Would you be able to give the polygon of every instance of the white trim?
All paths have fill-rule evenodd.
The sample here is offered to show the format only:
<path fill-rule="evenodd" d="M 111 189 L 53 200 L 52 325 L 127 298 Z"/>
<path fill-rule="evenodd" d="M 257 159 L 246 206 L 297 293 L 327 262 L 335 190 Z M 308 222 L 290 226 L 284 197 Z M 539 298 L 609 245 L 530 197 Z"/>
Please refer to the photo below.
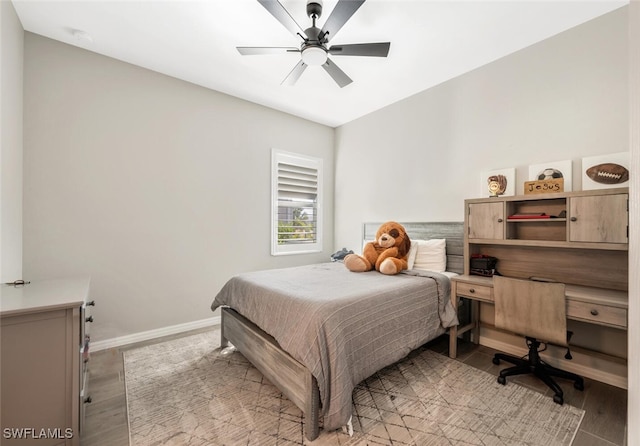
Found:
<path fill-rule="evenodd" d="M 271 162 L 271 256 L 298 254 L 304 254 L 322 252 L 323 248 L 323 229 L 322 224 L 324 217 L 323 178 L 324 174 L 322 158 L 315 157 L 279 150 L 272 147 Z M 317 179 L 317 195 L 315 208 L 316 214 L 316 239 L 315 243 L 288 245 L 278 245 L 278 163 L 283 162 L 316 170 L 318 174 Z"/>
<path fill-rule="evenodd" d="M 91 342 L 91 351 L 99 351 L 117 347 L 170 335 L 221 324 L 221 316 L 216 316 L 211 318 L 165 327 L 115 338 L 99 341 Z"/>

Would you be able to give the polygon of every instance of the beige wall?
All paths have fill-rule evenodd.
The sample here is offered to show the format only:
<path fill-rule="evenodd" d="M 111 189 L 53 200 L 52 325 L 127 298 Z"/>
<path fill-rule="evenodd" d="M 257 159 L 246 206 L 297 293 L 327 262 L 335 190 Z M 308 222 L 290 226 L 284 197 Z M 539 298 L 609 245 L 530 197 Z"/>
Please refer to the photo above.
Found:
<path fill-rule="evenodd" d="M 244 271 L 288 266 L 328 260 L 333 250 L 333 129 L 26 32 L 25 36 L 24 249 L 24 272 L 30 279 L 76 275 L 91 275 L 93 297 L 97 302 L 92 339 L 99 341 L 213 317 L 209 308 L 215 294 L 232 275 Z M 325 191 L 324 252 L 318 254 L 272 257 L 270 253 L 270 159 L 272 147 L 323 158 L 325 167 Z"/>
<path fill-rule="evenodd" d="M 0 199 L 0 283 L 22 279 L 22 167 L 23 129 L 23 40 L 24 32 L 11 2 L 7 0 L 0 0 Z"/>
<path fill-rule="evenodd" d="M 481 172 L 492 169 L 516 168 L 516 192 L 522 193 L 529 165 L 552 161 L 573 160 L 573 190 L 581 190 L 581 157 L 628 151 L 628 117 L 627 8 L 622 8 L 359 119 L 338 128 L 336 134 L 336 245 L 356 249 L 360 244 L 362 222 L 392 219 L 403 221 L 463 221 L 463 199 L 482 195 Z"/>
<path fill-rule="evenodd" d="M 464 199 L 486 195 L 486 189 L 481 188 L 481 173 L 488 169 L 516 168 L 516 193 L 522 195 L 529 165 L 566 160 L 572 160 L 572 190 L 581 190 L 581 159 L 586 156 L 629 151 L 629 71 L 628 8 L 624 7 L 524 49 L 338 128 L 336 134 L 335 236 L 337 245 L 359 250 L 361 245 L 361 224 L 365 221 L 463 221 Z M 610 329 L 595 329 L 590 325 L 571 322 L 574 344 L 591 347 L 623 358 L 627 353 L 627 332 Z M 612 363 L 603 363 L 594 366 L 609 374 L 610 383 L 626 385 L 625 370 Z M 493 345 L 502 338 L 493 331 L 485 328 L 481 333 L 483 343 Z M 514 346 L 522 346 L 521 338 L 513 337 L 506 340 Z"/>

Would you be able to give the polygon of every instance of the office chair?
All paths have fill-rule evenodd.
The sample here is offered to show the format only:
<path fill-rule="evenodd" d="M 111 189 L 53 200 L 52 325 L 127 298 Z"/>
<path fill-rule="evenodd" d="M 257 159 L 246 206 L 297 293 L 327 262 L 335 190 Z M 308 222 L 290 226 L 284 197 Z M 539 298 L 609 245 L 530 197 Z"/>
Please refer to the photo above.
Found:
<path fill-rule="evenodd" d="M 571 359 L 568 343 L 571 335 L 567 330 L 566 319 L 565 285 L 561 283 L 554 283 L 517 279 L 500 276 L 493 276 L 495 304 L 495 326 L 525 336 L 529 351 L 528 355 L 522 358 L 500 353 L 494 354 L 493 363 L 497 365 L 503 360 L 516 365 L 512 367 L 501 370 L 497 382 L 505 386 L 507 376 L 526 374 L 534 374 L 554 391 L 553 401 L 561 406 L 564 402 L 563 391 L 552 377 L 556 377 L 573 380 L 575 389 L 584 390 L 584 379 L 577 374 L 558 369 L 543 362 L 539 355 L 541 345 L 547 343 L 567 347 L 565 358 Z"/>

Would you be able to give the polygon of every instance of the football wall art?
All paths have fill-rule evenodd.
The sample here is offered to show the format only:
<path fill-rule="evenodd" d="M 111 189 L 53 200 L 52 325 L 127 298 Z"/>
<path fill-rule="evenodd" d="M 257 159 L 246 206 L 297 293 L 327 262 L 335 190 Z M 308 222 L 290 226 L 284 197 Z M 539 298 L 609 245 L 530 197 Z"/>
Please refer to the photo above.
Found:
<path fill-rule="evenodd" d="M 528 181 L 548 180 L 562 178 L 564 179 L 564 192 L 568 192 L 572 191 L 572 165 L 571 160 L 567 160 L 563 161 L 559 161 L 543 163 L 529 166 L 529 176 Z"/>
<path fill-rule="evenodd" d="M 629 152 L 622 152 L 612 154 L 582 158 L 582 190 L 603 189 L 608 188 L 625 187 L 629 185 L 629 175 L 630 159 Z"/>

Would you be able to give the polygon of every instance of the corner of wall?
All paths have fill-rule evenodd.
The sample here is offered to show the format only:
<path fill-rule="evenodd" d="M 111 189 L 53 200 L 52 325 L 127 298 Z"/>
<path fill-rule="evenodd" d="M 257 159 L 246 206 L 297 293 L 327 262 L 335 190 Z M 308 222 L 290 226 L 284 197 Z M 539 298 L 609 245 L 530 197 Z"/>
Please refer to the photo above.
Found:
<path fill-rule="evenodd" d="M 2 129 L 0 140 L 0 281 L 4 282 L 22 278 L 22 186 L 23 154 L 23 86 L 24 30 L 11 2 L 7 0 L 1 0 L 0 5 L 0 58 L 0 125 Z"/>

